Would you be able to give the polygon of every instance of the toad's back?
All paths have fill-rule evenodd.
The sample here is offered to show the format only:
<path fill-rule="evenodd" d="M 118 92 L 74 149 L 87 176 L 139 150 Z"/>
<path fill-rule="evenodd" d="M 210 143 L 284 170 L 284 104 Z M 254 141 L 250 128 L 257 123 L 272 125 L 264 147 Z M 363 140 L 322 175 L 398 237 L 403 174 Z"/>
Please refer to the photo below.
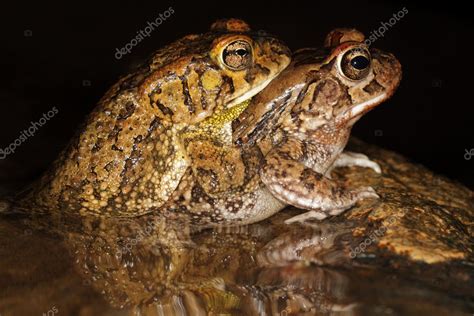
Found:
<path fill-rule="evenodd" d="M 180 135 L 208 117 L 215 116 L 253 96 L 289 64 L 289 51 L 284 44 L 263 32 L 253 33 L 243 21 L 231 19 L 214 22 L 210 32 L 200 35 L 189 35 L 156 52 L 146 64 L 133 73 L 125 76 L 112 86 L 87 118 L 67 147 L 46 174 L 19 197 L 18 207 L 45 210 L 57 210 L 118 216 L 134 216 L 147 213 L 161 206 L 175 189 L 193 159 L 183 146 Z"/>

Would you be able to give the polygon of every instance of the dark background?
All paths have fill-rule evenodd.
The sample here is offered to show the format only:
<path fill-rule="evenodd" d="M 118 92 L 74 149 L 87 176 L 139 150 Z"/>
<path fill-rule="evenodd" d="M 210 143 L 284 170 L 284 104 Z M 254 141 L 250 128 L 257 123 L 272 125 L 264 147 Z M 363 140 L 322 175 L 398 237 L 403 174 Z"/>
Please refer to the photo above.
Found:
<path fill-rule="evenodd" d="M 404 76 L 400 87 L 394 97 L 364 117 L 356 124 L 353 134 L 367 142 L 402 153 L 413 161 L 421 163 L 438 172 L 474 188 L 474 156 L 469 160 L 465 159 L 466 150 L 474 149 L 473 104 L 472 97 L 474 88 L 473 25 L 470 8 L 447 2 L 428 6 L 394 2 L 348 1 L 320 1 L 248 2 L 227 0 L 215 2 L 205 1 L 190 2 L 156 1 L 124 4 L 120 2 L 41 4 L 22 2 L 11 8 L 2 3 L 1 15 L 0 86 L 0 148 L 5 147 L 19 137 L 21 132 L 55 105 L 60 112 L 13 153 L 0 161 L 0 186 L 11 188 L 40 174 L 63 147 L 79 123 L 116 79 L 158 48 L 186 34 L 204 32 L 215 19 L 225 17 L 243 18 L 255 29 L 264 29 L 280 37 L 293 49 L 321 45 L 326 33 L 336 27 L 356 27 L 368 35 L 405 6 L 409 12 L 372 45 L 395 54 L 403 66 Z M 120 60 L 114 58 L 115 50 L 126 45 L 140 30 L 170 7 L 176 12 Z"/>

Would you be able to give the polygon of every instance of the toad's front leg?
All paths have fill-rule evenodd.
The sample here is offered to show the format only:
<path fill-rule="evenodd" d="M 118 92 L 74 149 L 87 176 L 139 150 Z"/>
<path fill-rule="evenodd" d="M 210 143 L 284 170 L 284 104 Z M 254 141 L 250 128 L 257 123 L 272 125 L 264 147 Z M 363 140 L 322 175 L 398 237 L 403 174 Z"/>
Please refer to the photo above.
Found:
<path fill-rule="evenodd" d="M 342 185 L 307 166 L 307 157 L 308 153 L 301 150 L 302 144 L 299 140 L 290 139 L 280 146 L 274 148 L 265 156 L 265 163 L 260 172 L 260 176 L 262 181 L 274 196 L 284 202 L 303 209 L 309 210 L 309 212 L 296 216 L 286 221 L 288 223 L 314 218 L 321 220 L 330 215 L 338 215 L 352 206 L 360 199 L 369 198 L 378 198 L 378 196 L 371 187 L 363 187 L 355 189 L 347 189 Z M 313 152 L 310 156 L 317 156 L 318 152 Z M 323 155 L 328 153 L 319 153 Z"/>

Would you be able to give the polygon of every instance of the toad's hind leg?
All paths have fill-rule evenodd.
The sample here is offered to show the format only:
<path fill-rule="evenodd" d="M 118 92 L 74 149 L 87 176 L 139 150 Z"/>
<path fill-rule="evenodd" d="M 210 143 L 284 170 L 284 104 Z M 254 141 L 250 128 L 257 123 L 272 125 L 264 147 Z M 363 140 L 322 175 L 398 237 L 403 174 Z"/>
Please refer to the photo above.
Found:
<path fill-rule="evenodd" d="M 322 174 L 312 169 L 305 166 L 296 153 L 300 152 L 295 148 L 295 142 L 288 142 L 277 148 L 275 148 L 267 154 L 265 163 L 260 172 L 261 179 L 271 193 L 277 198 L 284 202 L 303 209 L 311 211 L 289 220 L 287 222 L 300 221 L 304 221 L 310 218 L 321 220 L 330 215 L 338 215 L 355 204 L 359 200 L 365 198 L 377 198 L 378 196 L 371 187 L 364 187 L 351 190 L 345 188 L 337 182 L 326 177 Z"/>

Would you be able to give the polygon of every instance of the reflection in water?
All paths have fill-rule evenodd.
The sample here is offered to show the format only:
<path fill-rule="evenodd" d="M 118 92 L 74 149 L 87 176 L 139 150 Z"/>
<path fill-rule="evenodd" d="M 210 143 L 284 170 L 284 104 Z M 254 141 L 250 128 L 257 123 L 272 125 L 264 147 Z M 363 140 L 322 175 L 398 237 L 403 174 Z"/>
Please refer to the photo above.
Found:
<path fill-rule="evenodd" d="M 132 220 L 97 219 L 83 220 L 83 231 L 67 235 L 66 244 L 73 249 L 77 269 L 96 291 L 102 293 L 113 307 L 134 307 L 142 312 L 161 311 L 166 315 L 176 314 L 205 315 L 210 311 L 214 313 L 242 313 L 250 315 L 289 315 L 297 313 L 331 312 L 333 308 L 350 311 L 354 303 L 344 306 L 338 303 L 339 298 L 345 297 L 348 280 L 338 272 L 330 271 L 314 266 L 288 266 L 284 268 L 274 268 L 266 262 L 264 270 L 255 258 L 263 257 L 258 251 L 264 241 L 263 236 L 271 233 L 262 226 L 255 230 L 248 227 L 223 229 L 219 232 L 208 231 L 196 233 L 158 217 L 144 217 Z M 299 238 L 288 239 L 288 232 L 274 240 L 283 249 L 294 242 L 299 250 L 301 241 L 308 247 L 308 241 L 319 237 L 308 238 L 307 234 L 320 235 L 307 229 Z M 284 251 L 278 256 L 284 262 L 296 259 L 282 255 Z M 320 240 L 331 239 L 327 234 Z"/>
<path fill-rule="evenodd" d="M 421 283 L 414 283 L 374 270 L 352 269 L 348 250 L 350 224 L 320 224 L 290 229 L 281 223 L 287 215 L 278 215 L 271 220 L 245 227 L 198 230 L 157 217 L 147 216 L 131 219 L 72 218 L 57 215 L 51 216 L 8 216 L 0 220 L 0 242 L 1 248 L 0 271 L 2 292 L 0 298 L 0 315 L 25 315 L 46 313 L 55 307 L 60 315 L 280 315 L 394 315 L 400 312 L 441 314 L 444 310 L 454 315 L 466 308 L 461 302 L 433 290 Z"/>
<path fill-rule="evenodd" d="M 257 257 L 258 263 L 262 266 L 284 266 L 292 262 L 299 261 L 307 261 L 321 265 L 341 265 L 349 262 L 349 257 L 346 250 L 349 246 L 348 238 L 350 238 L 352 224 L 348 223 L 332 223 L 323 222 L 313 225 L 307 224 L 280 234 L 275 238 L 269 241 L 259 252 Z"/>

